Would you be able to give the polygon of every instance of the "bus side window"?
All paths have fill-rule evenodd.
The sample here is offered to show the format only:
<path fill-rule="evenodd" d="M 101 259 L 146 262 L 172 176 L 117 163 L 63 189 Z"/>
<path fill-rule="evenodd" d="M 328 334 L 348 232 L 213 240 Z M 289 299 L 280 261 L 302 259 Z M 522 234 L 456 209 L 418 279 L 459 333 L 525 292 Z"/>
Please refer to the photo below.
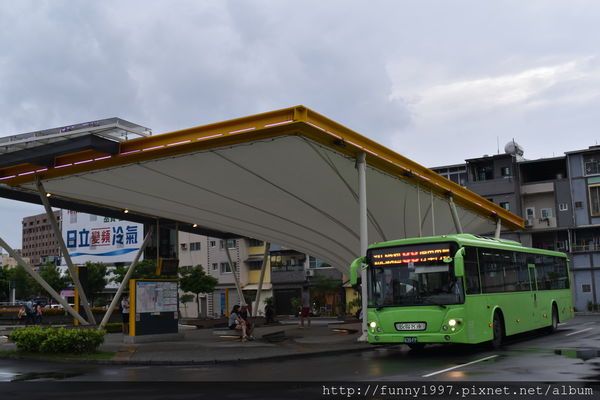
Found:
<path fill-rule="evenodd" d="M 480 280 L 476 249 L 472 247 L 465 247 L 465 250 L 463 258 L 464 262 L 464 272 L 466 280 L 466 294 L 481 294 L 480 286 Z"/>

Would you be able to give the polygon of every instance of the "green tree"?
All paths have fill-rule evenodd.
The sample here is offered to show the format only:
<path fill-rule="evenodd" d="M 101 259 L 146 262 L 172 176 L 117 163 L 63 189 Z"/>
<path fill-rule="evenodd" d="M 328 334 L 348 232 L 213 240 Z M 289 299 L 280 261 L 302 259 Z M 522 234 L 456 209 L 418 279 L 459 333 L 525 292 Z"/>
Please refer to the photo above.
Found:
<path fill-rule="evenodd" d="M 19 266 L 10 269 L 10 277 L 15 284 L 16 292 L 16 299 L 26 299 L 35 293 L 35 289 L 34 287 L 36 283 L 35 281 L 23 267 L 19 265 Z"/>
<path fill-rule="evenodd" d="M 90 304 L 94 305 L 94 300 L 100 295 L 108 283 L 107 272 L 107 265 L 100 262 L 92 263 L 94 262 L 86 262 L 85 267 L 87 270 L 87 275 L 86 296 Z M 74 285 L 70 275 L 66 277 L 66 284 Z"/>
<path fill-rule="evenodd" d="M 103 263 L 99 262 L 94 263 L 90 262 L 86 262 L 86 267 L 88 271 L 87 273 L 88 289 L 89 300 L 91 304 L 95 304 L 94 301 L 103 291 L 108 283 L 107 272 L 107 265 Z"/>
<path fill-rule="evenodd" d="M 7 265 L 5 265 L 0 267 L 0 301 L 9 301 L 10 297 L 11 278 L 11 274 Z"/>
<path fill-rule="evenodd" d="M 199 293 L 212 293 L 218 283 L 217 278 L 207 275 L 201 265 L 198 265 L 188 270 L 181 271 L 180 286 L 183 291 L 194 293 L 196 296 L 198 315 L 200 315 L 200 310 Z"/>
<path fill-rule="evenodd" d="M 130 279 L 147 279 L 168 278 L 165 276 L 158 276 L 155 274 L 156 268 L 156 264 L 155 260 L 143 260 L 136 265 L 133 273 Z M 114 276 L 113 281 L 117 283 L 121 283 L 125 276 L 130 265 L 126 265 L 128 266 L 116 267 L 113 271 Z"/>
<path fill-rule="evenodd" d="M 39 272 L 40 277 L 46 281 L 50 287 L 59 293 L 65 286 L 65 277 L 61 273 L 59 268 L 53 263 L 47 262 L 44 266 L 40 267 Z M 39 294 L 44 294 L 49 296 L 49 294 L 37 281 L 33 281 L 33 289 L 34 293 Z"/>
<path fill-rule="evenodd" d="M 335 304 L 338 297 L 341 286 L 341 282 L 329 277 L 325 277 L 321 275 L 317 274 L 311 281 L 311 291 L 313 299 L 315 300 L 318 306 L 323 306 L 329 303 L 327 298 L 333 298 L 332 308 Z"/>

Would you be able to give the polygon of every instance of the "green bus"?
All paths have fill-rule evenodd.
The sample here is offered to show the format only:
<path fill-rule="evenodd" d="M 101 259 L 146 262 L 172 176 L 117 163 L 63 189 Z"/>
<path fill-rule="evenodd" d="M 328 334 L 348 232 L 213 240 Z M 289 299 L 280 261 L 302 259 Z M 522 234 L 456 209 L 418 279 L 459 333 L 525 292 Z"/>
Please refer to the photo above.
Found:
<path fill-rule="evenodd" d="M 357 259 L 351 264 L 350 275 L 352 284 L 359 283 L 361 267 L 366 269 L 368 296 L 368 342 L 375 344 L 404 343 L 413 348 L 421 348 L 428 343 L 479 343 L 488 342 L 495 348 L 500 346 L 506 336 L 542 328 L 550 332 L 556 330 L 558 323 L 572 318 L 574 314 L 568 259 L 564 253 L 525 247 L 515 241 L 491 238 L 467 234 L 450 235 L 407 239 L 378 243 L 369 246 L 366 256 Z"/>

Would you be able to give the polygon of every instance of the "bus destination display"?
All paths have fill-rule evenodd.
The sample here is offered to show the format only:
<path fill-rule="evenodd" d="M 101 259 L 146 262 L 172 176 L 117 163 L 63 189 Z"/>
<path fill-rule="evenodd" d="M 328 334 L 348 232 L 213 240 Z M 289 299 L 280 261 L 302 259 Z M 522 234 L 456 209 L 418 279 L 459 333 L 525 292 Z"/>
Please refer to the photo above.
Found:
<path fill-rule="evenodd" d="M 432 244 L 375 249 L 370 250 L 371 265 L 376 266 L 383 266 L 397 264 L 410 264 L 429 263 L 438 261 L 442 261 L 446 258 L 452 256 L 452 252 L 448 243 L 432 243 Z"/>

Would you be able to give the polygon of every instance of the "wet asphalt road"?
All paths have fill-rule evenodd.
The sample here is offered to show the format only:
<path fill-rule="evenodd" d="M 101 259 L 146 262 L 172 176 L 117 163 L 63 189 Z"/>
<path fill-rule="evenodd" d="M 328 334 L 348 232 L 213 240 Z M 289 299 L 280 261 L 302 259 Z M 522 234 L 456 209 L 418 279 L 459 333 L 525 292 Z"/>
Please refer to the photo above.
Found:
<path fill-rule="evenodd" d="M 0 359 L 0 382 L 58 381 L 63 382 L 103 382 L 107 381 L 148 382 L 164 381 L 210 382 L 253 381 L 310 382 L 336 381 L 341 382 L 370 381 L 378 382 L 391 381 L 429 382 L 500 381 L 544 382 L 564 381 L 600 382 L 600 316 L 580 316 L 562 325 L 551 335 L 540 333 L 526 334 L 509 340 L 501 350 L 490 350 L 484 346 L 434 345 L 421 352 L 410 351 L 405 346 L 377 347 L 365 352 L 306 358 L 286 361 L 240 362 L 233 364 L 224 364 L 185 366 L 153 366 L 73 364 Z"/>

